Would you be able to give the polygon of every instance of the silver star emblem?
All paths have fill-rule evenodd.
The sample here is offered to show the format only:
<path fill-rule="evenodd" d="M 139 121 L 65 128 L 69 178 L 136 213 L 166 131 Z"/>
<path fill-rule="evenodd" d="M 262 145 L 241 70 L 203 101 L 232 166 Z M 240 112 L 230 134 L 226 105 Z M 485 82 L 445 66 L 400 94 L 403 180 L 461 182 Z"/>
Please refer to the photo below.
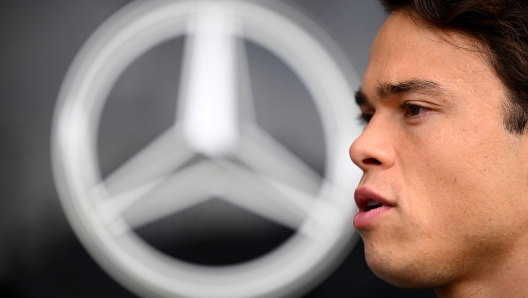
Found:
<path fill-rule="evenodd" d="M 60 93 L 54 126 L 54 170 L 64 208 L 76 232 L 92 254 L 113 276 L 133 290 L 145 296 L 176 297 L 277 297 L 301 291 L 330 266 L 346 248 L 354 234 L 351 224 L 354 207 L 352 193 L 360 174 L 349 163 L 347 153 L 349 144 L 361 129 L 353 123 L 355 109 L 349 80 L 360 81 L 344 75 L 335 57 L 308 31 L 277 12 L 253 2 L 235 1 L 153 1 L 128 6 L 99 30 L 73 65 Z M 97 122 L 110 88 L 125 67 L 142 53 L 162 42 L 183 35 L 187 37 L 176 121 L 172 126 L 103 180 L 97 165 Z M 266 257 L 245 263 L 221 268 L 198 266 L 171 259 L 147 245 L 134 233 L 135 229 L 204 202 L 212 197 L 219 197 L 250 212 L 297 231 L 294 237 Z M 247 39 L 263 46 L 287 62 L 307 87 L 321 113 L 328 150 L 326 174 L 322 177 L 256 124 L 246 53 L 242 39 Z"/>

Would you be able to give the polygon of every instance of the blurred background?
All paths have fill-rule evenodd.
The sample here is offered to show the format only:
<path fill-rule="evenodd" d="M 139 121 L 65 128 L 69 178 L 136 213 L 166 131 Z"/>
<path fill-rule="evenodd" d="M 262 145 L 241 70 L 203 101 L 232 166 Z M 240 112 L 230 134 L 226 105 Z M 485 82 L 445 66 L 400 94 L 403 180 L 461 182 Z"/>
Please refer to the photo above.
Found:
<path fill-rule="evenodd" d="M 58 199 L 51 168 L 51 131 L 54 109 L 59 89 L 72 60 L 85 42 L 101 23 L 130 1 L 120 0 L 77 0 L 17 1 L 5 0 L 0 3 L 0 284 L 0 297 L 137 297 L 116 282 L 96 264 L 77 239 L 67 221 Z M 179 85 L 163 78 L 179 79 L 183 39 L 175 39 L 151 50 L 130 66 L 113 88 L 101 119 L 98 147 L 101 171 L 105 176 L 174 122 L 175 103 L 173 95 L 177 94 Z M 185 211 L 169 224 L 188 228 L 167 232 L 167 222 L 142 228 L 136 232 L 159 250 L 189 262 L 207 265 L 218 265 L 242 262 L 258 256 L 272 249 L 290 237 L 293 231 L 265 223 L 217 200 Z M 258 124 L 299 157 L 317 173 L 324 172 L 324 138 L 320 125 L 309 119 L 317 119 L 317 111 L 312 102 L 297 100 L 306 96 L 306 91 L 294 73 L 279 59 L 256 45 L 247 44 L 246 49 L 253 80 L 260 83 L 254 85 L 255 107 L 271 117 L 257 116 Z M 360 77 L 366 69 L 370 44 L 386 16 L 377 1 L 353 0 L 294 0 L 286 1 L 310 16 L 337 42 Z M 365 263 L 361 239 L 333 273 L 324 281 L 303 297 L 434 297 L 432 290 L 406 290 L 393 287 L 374 276 Z M 222 229 L 228 231 L 241 222 L 252 222 L 254 226 L 273 232 L 249 239 L 245 243 L 225 242 L 210 236 Z M 163 233 L 176 233 L 183 245 L 175 248 L 155 239 L 163 239 Z M 217 213 L 228 214 L 239 221 L 211 226 Z M 154 102 L 141 94 L 155 94 L 158 101 Z M 296 136 L 290 127 L 303 128 Z M 306 136 L 310 144 L 295 141 Z M 275 101 L 258 100 L 275 97 Z M 239 252 L 232 247 L 244 247 Z"/>

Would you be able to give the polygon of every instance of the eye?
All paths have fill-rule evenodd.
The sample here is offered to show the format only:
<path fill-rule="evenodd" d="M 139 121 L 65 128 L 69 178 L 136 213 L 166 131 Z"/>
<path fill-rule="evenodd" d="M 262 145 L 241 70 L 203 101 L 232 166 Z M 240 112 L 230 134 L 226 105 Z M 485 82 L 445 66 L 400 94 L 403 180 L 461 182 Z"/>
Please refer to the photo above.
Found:
<path fill-rule="evenodd" d="M 358 120 L 364 124 L 366 124 L 365 125 L 369 123 L 373 116 L 373 114 L 366 113 L 362 113 L 358 116 Z"/>
<path fill-rule="evenodd" d="M 413 118 L 418 117 L 422 115 L 428 111 L 428 109 L 419 105 L 407 103 L 401 106 L 404 111 L 404 114 L 406 118 Z"/>

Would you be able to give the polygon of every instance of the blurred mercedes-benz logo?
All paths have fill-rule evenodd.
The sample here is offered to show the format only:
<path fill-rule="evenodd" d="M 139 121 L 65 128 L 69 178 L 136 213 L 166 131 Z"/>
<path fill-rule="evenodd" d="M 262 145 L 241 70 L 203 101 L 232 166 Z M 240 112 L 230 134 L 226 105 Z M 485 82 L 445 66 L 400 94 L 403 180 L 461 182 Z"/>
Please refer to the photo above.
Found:
<path fill-rule="evenodd" d="M 352 90 L 358 86 L 357 76 L 344 73 L 337 49 L 315 24 L 299 12 L 284 4 L 275 10 L 256 1 L 187 1 L 134 2 L 122 9 L 101 26 L 85 45 L 72 65 L 61 89 L 55 113 L 52 141 L 54 174 L 63 207 L 74 230 L 90 253 L 106 271 L 131 290 L 146 297 L 283 297 L 303 293 L 329 272 L 357 238 L 350 223 L 355 210 L 351 194 L 360 176 L 348 161 L 348 145 L 362 130 L 355 122 Z M 172 126 L 104 179 L 99 168 L 97 151 L 98 129 L 104 104 L 112 87 L 125 69 L 142 54 L 163 42 L 186 35 L 181 82 L 176 121 Z M 294 235 L 269 253 L 244 263 L 225 266 L 206 266 L 172 258 L 149 245 L 136 233 L 135 229 L 202 203 L 215 196 L 252 213 L 294 230 Z M 319 175 L 255 122 L 244 43 L 239 40 L 251 41 L 279 57 L 301 79 L 318 109 L 325 136 L 326 157 L 324 175 Z"/>

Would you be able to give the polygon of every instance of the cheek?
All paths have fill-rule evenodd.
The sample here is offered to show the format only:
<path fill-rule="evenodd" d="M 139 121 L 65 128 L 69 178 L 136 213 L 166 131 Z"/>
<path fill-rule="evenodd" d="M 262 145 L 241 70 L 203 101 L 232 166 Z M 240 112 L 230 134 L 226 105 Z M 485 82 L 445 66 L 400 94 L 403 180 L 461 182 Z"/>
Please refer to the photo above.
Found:
<path fill-rule="evenodd" d="M 517 213 L 508 202 L 515 194 L 510 186 L 515 173 L 507 163 L 514 163 L 506 158 L 505 151 L 512 150 L 497 141 L 497 134 L 482 135 L 477 133 L 469 137 L 467 131 L 460 129 L 460 131 L 445 132 L 413 144 L 414 151 L 410 148 L 401 154 L 407 155 L 403 158 L 414 162 L 402 164 L 402 174 L 406 184 L 405 196 L 409 198 L 406 206 L 414 221 L 424 228 L 424 233 L 441 239 L 445 246 L 465 244 L 469 246 L 484 239 L 499 236 L 507 225 L 511 224 L 509 219 Z"/>

